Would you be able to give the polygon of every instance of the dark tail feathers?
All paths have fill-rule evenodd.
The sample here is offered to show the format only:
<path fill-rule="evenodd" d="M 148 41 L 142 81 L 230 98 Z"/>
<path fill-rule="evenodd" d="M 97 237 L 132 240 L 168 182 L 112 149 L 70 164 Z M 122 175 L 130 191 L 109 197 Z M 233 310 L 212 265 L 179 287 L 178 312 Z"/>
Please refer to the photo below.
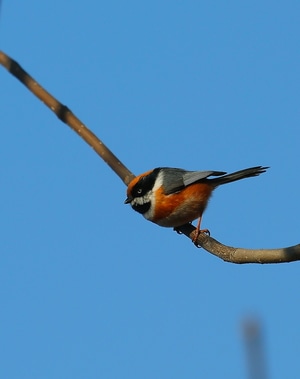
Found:
<path fill-rule="evenodd" d="M 229 174 L 227 174 L 223 176 L 217 178 L 211 179 L 208 181 L 216 186 L 217 186 L 232 182 L 245 178 L 257 176 L 265 172 L 269 167 L 258 166 L 250 168 L 246 169 L 245 169 Z"/>

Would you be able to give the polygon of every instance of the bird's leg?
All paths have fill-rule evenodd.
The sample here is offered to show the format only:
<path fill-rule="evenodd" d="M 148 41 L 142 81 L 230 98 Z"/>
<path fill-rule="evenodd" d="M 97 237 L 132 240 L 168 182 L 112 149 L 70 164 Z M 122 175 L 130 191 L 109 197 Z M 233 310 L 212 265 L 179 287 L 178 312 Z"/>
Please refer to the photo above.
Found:
<path fill-rule="evenodd" d="M 194 235 L 192 241 L 196 246 L 197 246 L 196 242 L 198 237 L 200 233 L 205 233 L 209 235 L 210 235 L 210 233 L 208 229 L 202 229 L 201 231 L 200 227 L 202 219 L 202 215 L 201 215 L 198 220 L 195 232 L 194 231 Z"/>

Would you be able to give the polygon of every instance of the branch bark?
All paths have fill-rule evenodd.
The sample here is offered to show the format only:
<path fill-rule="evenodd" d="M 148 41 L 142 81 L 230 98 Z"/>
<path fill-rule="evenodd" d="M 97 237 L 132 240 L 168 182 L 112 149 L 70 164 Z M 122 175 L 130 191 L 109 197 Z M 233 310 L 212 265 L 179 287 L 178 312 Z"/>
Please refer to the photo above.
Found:
<path fill-rule="evenodd" d="M 60 102 L 49 93 L 14 60 L 0 50 L 0 64 L 4 67 L 23 84 L 39 99 L 49 108 L 53 111 L 60 120 L 65 123 L 89 144 L 95 151 L 112 169 L 122 180 L 127 185 L 134 178 L 134 174 L 124 165 L 98 137 L 87 128 L 81 120 L 77 118 L 71 110 Z"/>
<path fill-rule="evenodd" d="M 224 245 L 215 239 L 201 232 L 197 239 L 196 243 L 210 253 L 224 260 L 224 261 L 238 264 L 253 263 L 279 263 L 290 262 L 300 260 L 300 244 L 284 248 L 272 249 L 249 249 L 232 247 Z M 196 229 L 192 224 L 187 224 L 179 227 L 181 233 L 192 239 Z"/>
<path fill-rule="evenodd" d="M 0 50 L 0 64 L 4 67 L 23 84 L 39 99 L 49 108 L 53 111 L 60 120 L 65 123 L 91 146 L 95 151 L 111 168 L 121 179 L 126 186 L 136 176 L 116 157 L 106 145 L 79 120 L 69 108 L 61 103 L 48 92 L 32 77 L 14 60 Z M 279 263 L 300 260 L 300 245 L 279 249 L 247 249 L 230 247 L 222 244 L 206 234 L 200 233 L 196 243 L 210 253 L 228 262 L 237 263 Z M 195 228 L 192 224 L 188 224 L 176 229 L 192 240 Z"/>

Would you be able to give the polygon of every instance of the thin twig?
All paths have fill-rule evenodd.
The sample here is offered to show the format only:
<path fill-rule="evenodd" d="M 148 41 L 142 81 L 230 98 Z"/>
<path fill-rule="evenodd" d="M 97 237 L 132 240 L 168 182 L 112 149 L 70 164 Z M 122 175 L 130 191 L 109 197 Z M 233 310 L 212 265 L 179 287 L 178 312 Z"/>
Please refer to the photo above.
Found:
<path fill-rule="evenodd" d="M 124 165 L 120 161 L 97 136 L 88 129 L 73 113 L 69 108 L 61 103 L 48 92 L 32 77 L 14 60 L 9 57 L 4 53 L 0 51 L 0 63 L 14 76 L 23 84 L 38 98 L 55 113 L 58 118 L 69 126 L 91 146 L 96 152 L 112 169 L 123 181 L 126 185 L 134 178 L 134 174 Z"/>
<path fill-rule="evenodd" d="M 48 92 L 21 67 L 16 61 L 12 59 L 5 53 L 0 51 L 0 64 L 4 67 L 33 93 L 38 98 L 57 115 L 58 118 L 69 126 L 93 148 L 96 152 L 112 169 L 122 180 L 127 186 L 134 177 L 134 174 L 105 146 L 103 142 L 82 123 L 71 111 L 68 107 L 62 104 Z M 197 244 L 212 254 L 217 256 L 225 261 L 235 263 L 275 263 L 288 262 L 300 260 L 300 245 L 290 247 L 281 249 L 251 249 L 236 248 L 223 245 L 219 242 L 205 234 L 201 233 L 197 240 Z M 192 240 L 195 228 L 190 223 L 177 229 Z"/>

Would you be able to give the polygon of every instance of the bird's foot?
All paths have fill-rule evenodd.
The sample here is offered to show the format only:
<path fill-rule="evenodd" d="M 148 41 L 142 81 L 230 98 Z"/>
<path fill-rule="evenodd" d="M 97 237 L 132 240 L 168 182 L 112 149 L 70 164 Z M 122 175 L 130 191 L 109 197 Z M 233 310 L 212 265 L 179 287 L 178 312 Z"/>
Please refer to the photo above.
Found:
<path fill-rule="evenodd" d="M 201 247 L 197 242 L 198 236 L 199 238 L 200 233 L 204 233 L 208 235 L 209 237 L 210 235 L 210 231 L 208 229 L 204 229 L 200 230 L 196 228 L 194 232 L 194 237 L 193 235 L 192 241 L 197 248 L 201 248 Z"/>

